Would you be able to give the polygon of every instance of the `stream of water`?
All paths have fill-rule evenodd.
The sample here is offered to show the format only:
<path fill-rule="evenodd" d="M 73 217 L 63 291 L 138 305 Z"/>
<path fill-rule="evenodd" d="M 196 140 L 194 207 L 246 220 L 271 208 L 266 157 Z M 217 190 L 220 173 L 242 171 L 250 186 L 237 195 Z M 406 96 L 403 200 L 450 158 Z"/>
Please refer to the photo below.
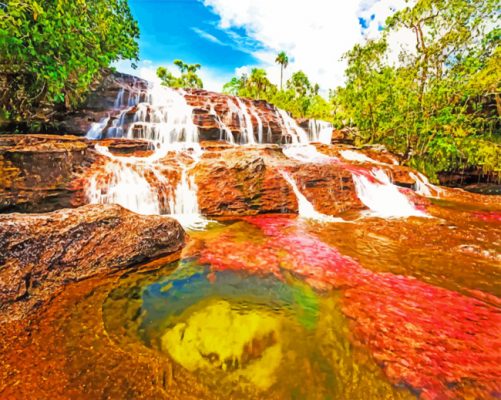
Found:
<path fill-rule="evenodd" d="M 392 399 L 499 398 L 501 375 L 499 364 L 501 232 L 498 209 L 458 203 L 442 198 L 442 189 L 431 184 L 423 175 L 413 173 L 414 191 L 395 186 L 385 169 L 389 165 L 355 150 L 345 150 L 334 156 L 320 152 L 313 142 L 329 143 L 333 126 L 313 120 L 306 132 L 283 110 L 275 110 L 283 132 L 282 156 L 303 166 L 321 166 L 329 162 L 347 170 L 359 200 L 367 210 L 346 221 L 317 211 L 290 170 L 276 171 L 297 199 L 299 216 L 281 215 L 255 216 L 209 221 L 200 214 L 195 171 L 204 156 L 190 106 L 181 92 L 153 85 L 145 94 L 138 89 L 119 91 L 115 104 L 115 119 L 109 116 L 91 126 L 87 137 L 97 139 L 116 137 L 145 139 L 151 148 L 142 155 L 118 156 L 97 143 L 96 151 L 102 158 L 102 169 L 89 179 L 86 191 L 89 203 L 117 203 L 137 213 L 170 215 L 179 220 L 191 234 L 179 262 L 162 264 L 155 269 L 129 273 L 119 278 L 77 283 L 52 302 L 33 337 L 22 343 L 17 340 L 5 357 L 36 354 L 38 367 L 26 373 L 41 387 L 43 378 L 35 372 L 51 368 L 53 384 L 93 398 L 244 399 Z M 233 145 L 246 146 L 266 143 L 271 137 L 257 111 L 241 100 L 229 101 L 228 106 L 240 126 L 239 144 L 222 118 L 216 117 L 222 139 Z M 408 192 L 426 197 L 427 208 L 419 207 Z M 209 114 L 217 116 L 213 104 Z"/>

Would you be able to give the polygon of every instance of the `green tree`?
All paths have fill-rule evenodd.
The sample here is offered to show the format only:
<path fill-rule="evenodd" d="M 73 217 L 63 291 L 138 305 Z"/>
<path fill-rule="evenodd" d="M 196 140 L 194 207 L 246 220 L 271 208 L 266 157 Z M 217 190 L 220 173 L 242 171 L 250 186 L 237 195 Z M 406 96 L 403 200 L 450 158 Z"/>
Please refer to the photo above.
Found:
<path fill-rule="evenodd" d="M 279 64 L 281 68 L 280 83 L 280 90 L 284 89 L 283 88 L 283 73 L 285 68 L 287 68 L 289 61 L 287 54 L 283 51 L 281 51 L 277 56 L 275 60 L 275 62 Z"/>
<path fill-rule="evenodd" d="M 300 71 L 294 73 L 288 81 L 286 90 L 280 90 L 273 84 L 269 80 L 265 70 L 256 68 L 251 71 L 249 78 L 245 75 L 239 78 L 233 77 L 231 81 L 224 85 L 223 90 L 226 93 L 248 98 L 265 100 L 289 112 L 296 117 L 303 117 L 329 120 L 333 120 L 332 104 L 319 95 L 319 88 L 318 84 L 312 85 L 304 72 Z"/>
<path fill-rule="evenodd" d="M 466 166 L 476 166 L 495 173 L 501 173 L 500 120 L 501 103 L 499 93 L 501 74 L 499 67 L 499 52 L 500 30 L 496 29 L 497 9 L 496 0 L 418 0 L 413 7 L 408 7 L 396 13 L 388 19 L 382 38 L 377 41 L 369 41 L 362 45 L 357 45 L 345 56 L 348 62 L 346 86 L 336 90 L 337 102 L 345 114 L 342 119 L 352 121 L 359 129 L 361 142 L 387 144 L 392 150 L 400 152 L 415 166 L 433 176 L 436 172 L 457 169 Z M 389 62 L 388 37 L 402 30 L 408 30 L 414 35 L 416 46 L 412 48 L 402 48 L 397 65 Z"/>
<path fill-rule="evenodd" d="M 77 105 L 87 93 L 90 85 L 101 77 L 105 69 L 114 61 L 121 59 L 130 59 L 137 60 L 139 30 L 136 22 L 133 18 L 126 0 L 77 0 L 73 1 L 59 0 L 3 0 L 0 10 L 0 74 L 6 82 L 0 96 L 0 108 L 4 110 L 10 120 L 19 121 L 28 121 L 48 118 L 54 104 L 59 104 L 69 109 Z"/>
<path fill-rule="evenodd" d="M 202 68 L 200 64 L 187 64 L 181 60 L 177 59 L 173 62 L 175 66 L 177 66 L 180 72 L 179 78 L 174 75 L 167 69 L 163 67 L 159 67 L 157 70 L 157 76 L 162 80 L 162 84 L 169 87 L 176 88 L 203 88 L 203 84 L 202 79 L 198 76 L 197 71 Z"/>

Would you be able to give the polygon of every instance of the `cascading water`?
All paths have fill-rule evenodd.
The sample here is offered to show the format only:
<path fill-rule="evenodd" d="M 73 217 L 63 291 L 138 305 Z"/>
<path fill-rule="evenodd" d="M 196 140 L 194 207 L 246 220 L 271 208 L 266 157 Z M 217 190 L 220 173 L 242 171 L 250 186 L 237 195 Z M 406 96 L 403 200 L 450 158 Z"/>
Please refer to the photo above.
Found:
<path fill-rule="evenodd" d="M 295 120 L 285 111 L 280 109 L 277 109 L 278 114 L 282 123 L 286 134 L 286 138 L 290 139 L 290 144 L 285 144 L 282 150 L 287 157 L 301 162 L 308 163 L 325 162 L 331 160 L 332 158 L 321 153 L 316 148 L 316 147 L 310 144 L 310 140 L 305 130 L 299 126 Z"/>
<path fill-rule="evenodd" d="M 228 127 L 223 121 L 216 111 L 213 103 L 209 101 L 209 115 L 212 115 L 217 123 L 220 131 L 220 140 L 224 140 L 230 143 L 231 144 L 235 144 L 235 140 L 232 132 Z"/>
<path fill-rule="evenodd" d="M 236 114 L 238 118 L 240 129 L 241 134 L 240 141 L 241 144 L 255 144 L 256 142 L 254 134 L 254 129 L 251 116 L 248 111 L 247 107 L 244 102 L 240 99 L 236 97 L 236 105 L 232 100 L 228 100 L 228 105 L 231 112 Z"/>
<path fill-rule="evenodd" d="M 149 160 L 145 159 L 129 157 L 118 157 L 111 154 L 107 147 L 96 145 L 95 150 L 100 154 L 110 159 L 104 166 L 104 174 L 96 174 L 90 178 L 86 190 L 87 198 L 91 204 L 118 204 L 134 212 L 145 215 L 156 215 L 161 214 L 163 210 L 161 198 L 161 192 L 157 191 L 154 186 L 147 175 L 153 175 L 161 184 L 165 183 L 165 178 L 160 174 L 153 173 L 154 168 L 149 164 Z"/>
<path fill-rule="evenodd" d="M 287 182 L 292 188 L 297 200 L 298 204 L 298 212 L 300 216 L 306 219 L 311 219 L 319 221 L 327 222 L 344 222 L 344 220 L 320 213 L 321 212 L 316 211 L 312 203 L 308 201 L 306 197 L 302 194 L 293 178 L 289 174 L 284 171 L 280 171 L 281 174 Z"/>
<path fill-rule="evenodd" d="M 345 160 L 358 162 L 363 163 L 368 163 L 384 165 L 384 163 L 382 163 L 369 157 L 362 153 L 356 151 L 350 150 L 343 150 L 339 152 L 341 153 L 340 154 Z"/>
<path fill-rule="evenodd" d="M 323 144 L 331 144 L 333 127 L 331 123 L 324 121 L 309 119 L 309 142 L 319 142 Z"/>
<path fill-rule="evenodd" d="M 285 110 L 277 109 L 278 114 L 282 122 L 283 127 L 285 130 L 287 137 L 290 141 L 291 144 L 295 144 L 308 145 L 309 143 L 308 135 L 305 130 L 300 127 L 297 123 Z"/>
<path fill-rule="evenodd" d="M 201 227 L 206 221 L 200 216 L 197 199 L 197 187 L 190 172 L 196 164 L 201 152 L 197 127 L 193 122 L 192 108 L 186 102 L 184 92 L 153 84 L 146 92 L 135 84 L 130 93 L 120 90 L 114 105 L 120 110 L 114 119 L 108 117 L 93 125 L 88 133 L 88 138 L 123 137 L 134 139 L 144 139 L 151 143 L 154 152 L 149 157 L 115 157 L 105 148 L 97 148 L 99 153 L 109 158 L 105 169 L 106 179 L 90 178 L 87 190 L 88 200 L 93 203 L 117 203 L 136 212 L 144 214 L 160 214 L 169 213 L 179 219 L 187 227 Z M 386 218 L 417 216 L 427 216 L 422 212 L 417 210 L 411 201 L 394 185 L 382 170 L 375 169 L 369 173 L 353 170 L 352 174 L 358 197 L 375 215 Z M 308 134 L 285 110 L 275 109 L 286 143 L 282 150 L 287 157 L 306 163 L 339 162 L 337 158 L 320 153 L 311 142 L 329 143 L 333 125 L 320 121 L 309 121 Z M 265 143 L 263 123 L 254 104 L 237 98 L 227 100 L 231 118 L 236 115 L 241 132 L 240 144 Z M 178 157 L 178 164 L 181 172 L 179 181 L 173 183 L 165 175 L 165 169 L 160 161 L 170 151 L 182 152 L 193 159 L 193 163 L 187 163 Z M 284 177 L 292 187 L 297 197 L 301 216 L 325 221 L 329 216 L 318 213 L 301 193 L 291 177 L 284 173 Z M 221 134 L 230 144 L 235 142 L 232 132 L 217 113 L 211 102 L 209 113 L 215 115 Z M 375 164 L 384 164 L 356 151 L 343 150 L 340 155 L 348 161 L 367 162 Z M 433 186 L 420 176 L 415 176 L 417 193 L 430 197 Z"/>
<path fill-rule="evenodd" d="M 99 122 L 95 123 L 92 123 L 91 127 L 87 133 L 86 137 L 89 139 L 95 140 L 96 139 L 100 139 L 102 135 L 102 133 L 108 124 L 110 119 L 109 115 L 108 117 L 102 118 Z"/>
<path fill-rule="evenodd" d="M 409 176 L 414 179 L 415 183 L 414 184 L 414 188 L 415 192 L 423 196 L 428 197 L 439 197 L 442 191 L 442 189 L 430 183 L 426 176 L 418 172 L 419 173 L 415 174 L 410 171 Z"/>
<path fill-rule="evenodd" d="M 417 209 L 414 205 L 390 180 L 384 171 L 380 169 L 373 169 L 369 174 L 357 173 L 352 173 L 353 180 L 355 184 L 356 193 L 361 202 L 370 209 L 371 215 L 383 218 L 403 218 L 412 216 L 421 217 L 428 217 L 425 213 Z"/>
<path fill-rule="evenodd" d="M 172 191 L 172 185 L 163 173 L 162 164 L 158 161 L 170 151 L 182 152 L 193 159 L 192 169 L 202 153 L 198 141 L 198 130 L 192 120 L 192 110 L 186 102 L 183 95 L 174 90 L 158 85 L 152 85 L 146 94 L 147 103 L 140 103 L 120 112 L 110 128 L 105 131 L 106 125 L 93 126 L 86 137 L 92 138 L 103 137 L 124 137 L 127 130 L 126 138 L 140 138 L 149 141 L 153 148 L 153 153 L 146 157 L 119 157 L 112 155 L 106 147 L 96 146 L 96 150 L 108 159 L 105 169 L 105 178 L 100 178 L 100 171 L 90 178 L 86 191 L 90 203 L 115 203 L 141 214 L 163 214 L 166 209 L 186 227 L 197 228 L 204 226 L 206 222 L 199 213 L 196 188 L 193 177 L 188 175 L 188 167 L 184 161 L 180 161 L 181 176 L 176 188 Z M 133 112 L 132 123 L 128 120 Z M 119 97 L 123 98 L 123 94 L 119 93 Z"/>

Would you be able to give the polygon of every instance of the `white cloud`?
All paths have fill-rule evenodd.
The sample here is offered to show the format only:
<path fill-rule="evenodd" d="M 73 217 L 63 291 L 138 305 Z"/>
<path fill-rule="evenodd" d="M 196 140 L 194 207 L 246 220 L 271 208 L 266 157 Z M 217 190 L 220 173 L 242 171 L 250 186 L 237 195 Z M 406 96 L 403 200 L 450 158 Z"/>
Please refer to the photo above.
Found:
<path fill-rule="evenodd" d="M 222 46 L 228 46 L 228 44 L 223 42 L 219 39 L 213 35 L 198 28 L 194 27 L 190 28 L 201 37 L 211 42 L 218 44 Z"/>
<path fill-rule="evenodd" d="M 156 62 L 152 62 L 151 60 L 142 60 L 137 63 L 137 69 L 132 68 L 130 61 L 117 61 L 113 66 L 120 72 L 130 74 L 149 81 L 152 82 L 159 81 L 155 71 L 161 66 L 166 67 L 175 75 L 178 75 L 177 68 L 172 64 L 173 60 Z M 204 83 L 204 87 L 206 90 L 221 92 L 223 85 L 231 79 L 232 75 L 223 73 L 215 69 L 202 66 L 198 73 Z"/>
<path fill-rule="evenodd" d="M 238 43 L 242 50 L 249 50 L 246 42 L 233 29 L 243 29 L 251 41 L 260 45 L 261 49 L 253 49 L 252 54 L 258 59 L 258 66 L 266 69 L 272 81 L 278 84 L 280 77 L 280 67 L 274 62 L 277 52 L 284 50 L 289 56 L 290 62 L 285 74 L 284 80 L 288 78 L 293 71 L 303 70 L 313 82 L 318 82 L 324 91 L 343 83 L 346 64 L 341 59 L 342 55 L 367 36 L 374 37 L 379 34 L 379 26 L 383 25 L 386 18 L 397 9 L 406 5 L 405 0 L 308 0 L 307 2 L 298 0 L 200 0 L 220 17 L 219 28 L 225 31 Z M 359 23 L 359 18 L 364 18 L 369 25 L 364 31 Z"/>

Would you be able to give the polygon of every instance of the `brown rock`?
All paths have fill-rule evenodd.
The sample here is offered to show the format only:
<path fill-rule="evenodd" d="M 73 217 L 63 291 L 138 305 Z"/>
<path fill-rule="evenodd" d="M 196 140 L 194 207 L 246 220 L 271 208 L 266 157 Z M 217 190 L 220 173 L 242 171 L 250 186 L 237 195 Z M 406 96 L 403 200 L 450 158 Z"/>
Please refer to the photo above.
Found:
<path fill-rule="evenodd" d="M 342 165 L 332 162 L 316 164 L 306 164 L 286 158 L 278 146 L 270 146 L 214 148 L 204 154 L 203 158 L 195 168 L 195 177 L 198 188 L 198 194 L 200 209 L 203 214 L 214 216 L 251 215 L 262 213 L 297 213 L 298 206 L 295 194 L 282 175 L 282 171 L 290 174 L 303 194 L 315 207 L 318 211 L 328 214 L 337 214 L 346 210 L 363 208 L 355 193 L 353 181 L 350 172 L 344 169 Z"/>
<path fill-rule="evenodd" d="M 62 288 L 65 284 L 128 267 L 158 256 L 176 252 L 183 247 L 185 238 L 184 231 L 178 222 L 170 218 L 161 216 L 142 216 L 135 214 L 116 205 L 88 205 L 75 209 L 66 209 L 46 214 L 12 214 L 0 215 L 0 319 L 17 319 L 52 297 L 58 289 Z"/>
<path fill-rule="evenodd" d="M 0 135 L 0 211 L 15 211 L 44 212 L 71 206 L 71 202 L 74 192 L 70 184 L 77 174 L 93 161 L 89 150 L 89 143 L 84 139 L 71 136 L 39 135 Z"/>

